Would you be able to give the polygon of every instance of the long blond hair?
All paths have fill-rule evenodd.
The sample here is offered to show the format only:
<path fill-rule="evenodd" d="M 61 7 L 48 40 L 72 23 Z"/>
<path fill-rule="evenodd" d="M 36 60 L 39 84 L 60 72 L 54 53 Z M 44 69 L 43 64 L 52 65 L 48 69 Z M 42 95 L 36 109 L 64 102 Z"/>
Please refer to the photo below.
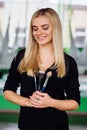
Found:
<path fill-rule="evenodd" d="M 54 51 L 55 61 L 54 68 L 56 67 L 57 74 L 59 77 L 63 77 L 66 73 L 65 61 L 64 56 L 63 48 L 62 33 L 62 28 L 59 16 L 58 15 L 52 8 L 44 8 L 37 10 L 33 15 L 31 19 L 29 33 L 29 38 L 28 45 L 27 45 L 24 57 L 20 63 L 18 68 L 21 73 L 23 72 L 27 72 L 27 74 L 31 75 L 32 77 L 34 73 L 37 72 L 39 67 L 38 66 L 37 55 L 38 57 L 38 45 L 35 40 L 32 34 L 32 24 L 34 19 L 39 16 L 43 16 L 44 15 L 48 17 L 51 22 L 53 30 L 53 45 Z"/>

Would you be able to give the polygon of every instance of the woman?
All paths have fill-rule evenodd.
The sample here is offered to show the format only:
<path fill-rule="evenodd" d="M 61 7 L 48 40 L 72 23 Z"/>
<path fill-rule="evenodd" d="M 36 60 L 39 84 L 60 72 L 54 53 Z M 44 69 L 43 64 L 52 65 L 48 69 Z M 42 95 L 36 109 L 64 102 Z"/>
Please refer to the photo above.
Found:
<path fill-rule="evenodd" d="M 16 57 L 14 58 L 10 68 L 8 77 L 5 84 L 4 91 L 4 95 L 5 99 L 16 104 L 20 105 L 20 112 L 18 126 L 20 130 L 35 130 L 33 129 L 42 130 L 69 130 L 68 122 L 68 118 L 66 113 L 65 111 L 77 109 L 80 103 L 80 94 L 79 87 L 78 74 L 77 65 L 75 61 L 72 57 L 68 55 L 63 52 L 62 35 L 61 23 L 58 15 L 53 9 L 49 8 L 44 8 L 37 10 L 33 15 L 31 19 L 29 34 L 29 42 L 26 48 L 26 49 L 19 51 Z M 20 86 L 20 94 L 19 96 L 16 92 L 18 86 Z"/>

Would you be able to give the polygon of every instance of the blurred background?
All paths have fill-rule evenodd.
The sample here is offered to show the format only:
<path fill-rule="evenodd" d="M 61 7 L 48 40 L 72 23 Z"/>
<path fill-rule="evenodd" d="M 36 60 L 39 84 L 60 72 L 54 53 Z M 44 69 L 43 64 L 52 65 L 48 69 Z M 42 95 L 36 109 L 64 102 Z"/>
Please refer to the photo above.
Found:
<path fill-rule="evenodd" d="M 87 0 L 0 0 L 0 130 L 8 130 L 13 129 L 18 130 L 17 127 L 18 116 L 19 110 L 19 106 L 15 105 L 4 100 L 3 93 L 3 87 L 7 77 L 9 68 L 12 60 L 18 51 L 26 46 L 28 37 L 29 25 L 32 14 L 38 9 L 43 7 L 50 7 L 56 10 L 58 13 L 60 17 L 62 25 L 63 31 L 63 43 L 64 51 L 75 58 L 76 61 L 78 66 L 79 76 L 80 85 L 81 97 L 81 104 L 77 111 L 68 111 L 69 118 L 70 130 L 87 130 Z"/>

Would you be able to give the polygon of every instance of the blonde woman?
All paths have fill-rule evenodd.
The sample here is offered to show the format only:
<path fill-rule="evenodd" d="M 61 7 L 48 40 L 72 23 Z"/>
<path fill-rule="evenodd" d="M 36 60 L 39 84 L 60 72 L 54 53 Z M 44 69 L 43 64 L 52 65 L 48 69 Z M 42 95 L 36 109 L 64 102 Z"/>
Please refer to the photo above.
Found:
<path fill-rule="evenodd" d="M 78 108 L 80 104 L 80 93 L 79 89 L 78 72 L 77 65 L 75 61 L 72 57 L 68 55 L 63 52 L 62 33 L 62 31 L 60 19 L 56 11 L 51 8 L 44 8 L 37 10 L 33 15 L 30 23 L 29 38 L 29 42 L 26 48 L 18 52 L 17 56 L 13 59 L 6 82 L 4 88 L 4 95 L 5 99 L 16 104 L 20 105 L 20 111 L 18 124 L 18 128 L 21 130 L 69 130 L 68 118 L 66 112 L 66 111 L 70 110 L 74 110 Z M 20 95 L 16 93 L 17 87 L 20 87 Z"/>

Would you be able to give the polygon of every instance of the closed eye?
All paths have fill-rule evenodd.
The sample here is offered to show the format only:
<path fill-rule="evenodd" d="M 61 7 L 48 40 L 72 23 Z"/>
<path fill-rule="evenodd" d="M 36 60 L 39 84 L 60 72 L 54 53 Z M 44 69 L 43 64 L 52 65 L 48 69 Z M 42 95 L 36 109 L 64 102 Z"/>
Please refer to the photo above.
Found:
<path fill-rule="evenodd" d="M 50 27 L 50 25 L 46 24 L 44 25 L 43 25 L 40 27 L 44 30 L 48 30 Z M 38 31 L 40 29 L 36 26 L 34 26 L 32 27 L 33 31 Z"/>
<path fill-rule="evenodd" d="M 33 31 L 37 31 L 39 29 L 35 26 L 32 27 Z"/>
<path fill-rule="evenodd" d="M 49 29 L 50 26 L 47 24 L 46 25 L 42 25 L 43 30 L 45 30 Z"/>

